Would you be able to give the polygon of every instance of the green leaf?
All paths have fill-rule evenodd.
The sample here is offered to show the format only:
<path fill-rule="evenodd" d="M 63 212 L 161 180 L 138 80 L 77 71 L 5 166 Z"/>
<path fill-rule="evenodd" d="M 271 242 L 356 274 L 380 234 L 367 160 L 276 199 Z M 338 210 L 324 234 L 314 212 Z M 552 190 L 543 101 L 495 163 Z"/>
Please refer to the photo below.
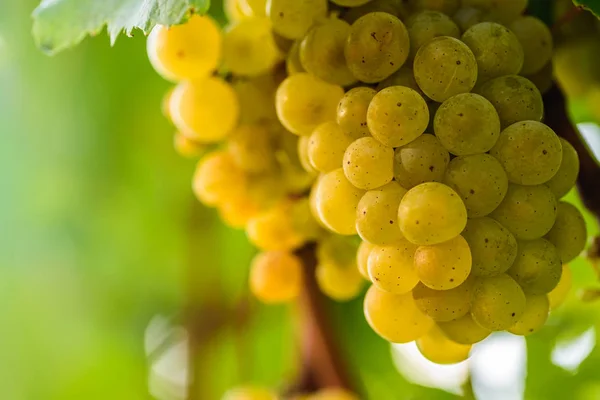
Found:
<path fill-rule="evenodd" d="M 587 10 L 588 10 L 594 14 L 595 16 L 600 18 L 600 0 L 573 0 L 573 3 L 578 6 L 581 6 Z"/>
<path fill-rule="evenodd" d="M 57 0 L 43 0 L 33 13 L 33 34 L 39 48 L 47 54 L 54 54 L 79 43 L 88 35 L 98 34 L 106 24 L 108 33 L 113 45 L 121 31 L 131 36 L 133 29 L 140 29 L 147 34 L 155 24 L 171 25 L 181 23 L 189 12 L 205 13 L 208 9 L 211 0 Z"/>

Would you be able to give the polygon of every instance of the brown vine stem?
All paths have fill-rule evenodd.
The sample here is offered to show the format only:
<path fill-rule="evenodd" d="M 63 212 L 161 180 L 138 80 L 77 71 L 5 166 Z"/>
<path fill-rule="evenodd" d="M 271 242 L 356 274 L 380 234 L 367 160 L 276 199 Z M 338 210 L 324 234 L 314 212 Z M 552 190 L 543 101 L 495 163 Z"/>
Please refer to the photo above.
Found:
<path fill-rule="evenodd" d="M 296 252 L 303 262 L 304 268 L 305 288 L 300 300 L 300 318 L 302 369 L 300 377 L 290 391 L 295 392 L 309 392 L 328 387 L 338 387 L 351 388 L 349 376 L 335 340 L 326 311 L 325 298 L 318 288 L 315 278 L 316 259 L 315 252 L 315 244 L 308 244 Z"/>
<path fill-rule="evenodd" d="M 572 144 L 579 156 L 580 162 L 580 170 L 577 182 L 578 189 L 582 200 L 587 209 L 593 213 L 600 224 L 600 166 L 593 156 L 585 143 L 576 127 L 571 121 L 568 114 L 565 96 L 556 84 L 544 95 L 545 115 L 545 123 L 555 131 L 560 136 Z"/>

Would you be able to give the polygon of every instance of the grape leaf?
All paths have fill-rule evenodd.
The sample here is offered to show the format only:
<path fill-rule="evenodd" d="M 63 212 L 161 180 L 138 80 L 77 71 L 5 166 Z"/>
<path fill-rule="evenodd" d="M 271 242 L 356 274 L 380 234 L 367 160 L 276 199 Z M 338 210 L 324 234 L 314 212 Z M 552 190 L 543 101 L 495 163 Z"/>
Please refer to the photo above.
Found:
<path fill-rule="evenodd" d="M 587 10 L 588 10 L 594 14 L 595 16 L 600 18 L 600 0 L 573 0 L 573 3 L 578 6 L 581 6 Z"/>
<path fill-rule="evenodd" d="M 190 10 L 199 13 L 205 13 L 208 9 L 211 0 L 59 0 L 42 0 L 41 4 L 33 11 L 33 34 L 38 47 L 46 53 L 51 55 L 78 44 L 88 35 L 98 34 L 106 24 L 112 45 L 122 31 L 131 36 L 133 29 L 140 29 L 146 34 L 155 24 L 171 25 L 180 23 Z"/>

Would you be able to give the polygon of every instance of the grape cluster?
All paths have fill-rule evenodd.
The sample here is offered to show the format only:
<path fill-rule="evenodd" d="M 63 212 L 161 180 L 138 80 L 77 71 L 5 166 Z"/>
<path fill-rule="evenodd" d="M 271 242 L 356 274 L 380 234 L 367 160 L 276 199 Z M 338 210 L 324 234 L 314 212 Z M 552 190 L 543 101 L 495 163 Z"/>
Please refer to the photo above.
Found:
<path fill-rule="evenodd" d="M 227 392 L 223 398 L 223 400 L 279 400 L 280 398 L 271 390 L 262 387 L 250 386 L 244 386 L 231 389 Z M 358 398 L 352 393 L 344 389 L 336 387 L 329 387 L 310 394 L 303 394 L 285 398 L 289 400 L 358 400 Z"/>
<path fill-rule="evenodd" d="M 224 3 L 231 23 L 222 32 L 209 17 L 192 16 L 186 24 L 169 28 L 157 26 L 148 39 L 148 55 L 157 72 L 178 84 L 167 96 L 164 108 L 178 130 L 175 147 L 183 154 L 202 154 L 193 181 L 194 192 L 205 205 L 217 207 L 226 224 L 246 229 L 250 241 L 263 251 L 253 260 L 250 273 L 250 290 L 266 303 L 286 302 L 298 296 L 305 277 L 302 262 L 294 252 L 308 242 L 316 242 L 316 279 L 321 291 L 340 302 L 358 296 L 367 280 L 372 283 L 364 298 L 364 314 L 371 327 L 386 340 L 397 343 L 415 341 L 424 356 L 437 363 L 452 363 L 467 359 L 471 346 L 499 329 L 526 336 L 544 325 L 550 309 L 562 303 L 570 286 L 569 262 L 579 255 L 586 243 L 586 228 L 579 209 L 561 199 L 574 186 L 580 165 L 574 148 L 544 124 L 542 93 L 552 86 L 552 34 L 538 18 L 523 15 L 528 0 L 308 0 L 229 0 Z"/>

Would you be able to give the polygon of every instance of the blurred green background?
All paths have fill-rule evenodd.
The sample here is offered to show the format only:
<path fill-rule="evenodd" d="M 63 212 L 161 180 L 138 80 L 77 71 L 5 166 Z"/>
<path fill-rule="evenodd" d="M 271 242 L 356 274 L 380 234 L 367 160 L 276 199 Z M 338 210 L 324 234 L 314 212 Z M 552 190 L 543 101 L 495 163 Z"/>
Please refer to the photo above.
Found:
<path fill-rule="evenodd" d="M 146 60 L 144 36 L 138 32 L 134 38 L 120 38 L 113 49 L 104 33 L 51 59 L 36 50 L 31 35 L 31 12 L 38 2 L 34 0 L 5 0 L 0 3 L 0 181 L 3 189 L 0 204 L 0 399 L 184 399 L 218 399 L 227 388 L 247 381 L 281 388 L 298 374 L 296 310 L 283 307 L 261 307 L 249 298 L 246 288 L 247 266 L 254 252 L 242 233 L 222 227 L 213 211 L 201 207 L 191 195 L 190 184 L 193 162 L 177 156 L 172 147 L 172 129 L 160 113 L 160 100 L 169 85 L 156 75 Z M 551 356 L 557 342 L 579 337 L 600 322 L 600 310 L 596 303 L 582 304 L 574 295 L 543 331 L 527 340 L 527 360 L 508 359 L 507 365 L 519 371 L 516 381 L 526 383 L 525 391 L 517 387 L 517 399 L 560 399 L 570 395 L 574 400 L 600 399 L 600 351 L 592 345 L 588 357 L 573 370 L 555 364 Z M 420 385 L 435 385 L 435 370 L 423 370 L 434 378 L 416 385 L 406 370 L 412 361 L 401 350 L 390 352 L 390 346 L 370 331 L 362 315 L 360 299 L 347 304 L 330 304 L 331 321 L 357 387 L 370 399 L 444 399 L 456 396 Z M 597 278 L 582 258 L 572 265 L 577 287 L 592 286 Z M 504 392 L 477 384 L 482 369 L 497 368 L 492 365 L 471 364 L 477 398 L 514 398 L 489 396 Z M 587 214 L 591 234 L 598 228 Z M 519 383 L 508 382 L 509 390 Z"/>

